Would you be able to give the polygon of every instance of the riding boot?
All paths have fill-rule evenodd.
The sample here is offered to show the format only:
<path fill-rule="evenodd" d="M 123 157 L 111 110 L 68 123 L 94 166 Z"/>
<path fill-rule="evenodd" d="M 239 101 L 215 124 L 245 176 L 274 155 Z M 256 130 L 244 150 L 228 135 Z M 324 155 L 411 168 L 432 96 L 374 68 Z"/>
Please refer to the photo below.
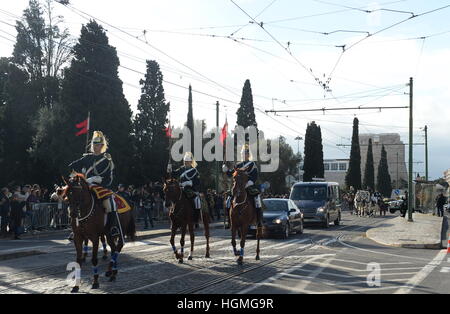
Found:
<path fill-rule="evenodd" d="M 107 224 L 109 231 L 111 237 L 115 237 L 120 235 L 120 232 L 118 227 L 117 216 L 116 212 L 112 212 L 108 213 L 108 220 Z"/>

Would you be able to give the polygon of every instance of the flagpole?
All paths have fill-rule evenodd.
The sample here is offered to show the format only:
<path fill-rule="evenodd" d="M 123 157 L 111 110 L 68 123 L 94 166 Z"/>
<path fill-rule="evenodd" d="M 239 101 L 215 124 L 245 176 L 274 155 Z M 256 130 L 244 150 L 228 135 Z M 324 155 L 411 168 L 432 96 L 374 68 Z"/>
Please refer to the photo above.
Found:
<path fill-rule="evenodd" d="M 88 153 L 89 139 L 90 122 L 90 111 L 88 111 L 87 128 L 86 136 L 86 140 L 85 153 Z"/>

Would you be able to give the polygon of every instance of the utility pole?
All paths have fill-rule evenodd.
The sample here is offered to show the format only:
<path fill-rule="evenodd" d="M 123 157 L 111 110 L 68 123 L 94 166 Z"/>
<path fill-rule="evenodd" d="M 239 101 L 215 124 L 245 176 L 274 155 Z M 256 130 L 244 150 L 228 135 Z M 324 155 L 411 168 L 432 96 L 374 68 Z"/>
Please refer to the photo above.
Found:
<path fill-rule="evenodd" d="M 426 125 L 424 129 L 425 133 L 425 179 L 428 183 L 429 178 L 428 169 L 428 149 L 427 132 L 427 127 Z"/>
<path fill-rule="evenodd" d="M 298 154 L 299 158 L 298 175 L 298 179 L 300 182 L 301 173 L 300 175 L 301 169 L 301 165 L 300 165 L 302 160 L 301 159 L 300 151 L 299 150 L 299 146 L 300 140 L 303 140 L 303 138 L 299 136 L 298 136 L 294 139 L 298 141 Z"/>
<path fill-rule="evenodd" d="M 414 198 L 413 187 L 413 79 L 411 76 L 409 84 L 410 90 L 409 94 L 410 98 L 409 111 L 409 161 L 408 169 L 409 167 L 408 174 L 409 179 L 408 182 L 408 222 L 413 222 L 412 211 Z"/>
<path fill-rule="evenodd" d="M 398 191 L 399 187 L 399 181 L 398 183 L 399 177 L 399 168 L 398 170 L 399 164 L 399 155 L 397 151 L 396 155 L 397 159 L 396 170 L 396 188 Z"/>
<path fill-rule="evenodd" d="M 219 143 L 219 103 L 217 100 L 216 105 L 216 130 L 217 128 L 216 138 L 217 146 L 215 147 L 218 147 Z M 215 170 L 216 174 L 215 181 L 215 189 L 218 194 L 219 192 L 219 169 L 218 162 L 216 159 L 215 164 Z"/>

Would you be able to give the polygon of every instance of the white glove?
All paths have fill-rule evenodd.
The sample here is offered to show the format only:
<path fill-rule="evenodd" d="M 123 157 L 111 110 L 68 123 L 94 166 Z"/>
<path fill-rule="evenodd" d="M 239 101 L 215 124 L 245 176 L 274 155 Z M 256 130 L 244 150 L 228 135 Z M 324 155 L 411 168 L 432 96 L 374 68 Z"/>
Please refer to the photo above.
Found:
<path fill-rule="evenodd" d="M 225 174 L 228 170 L 228 166 L 227 168 L 226 164 L 223 164 L 222 169 L 222 170 Z"/>
<path fill-rule="evenodd" d="M 169 163 L 167 166 L 167 172 L 172 172 L 172 165 Z"/>
<path fill-rule="evenodd" d="M 95 184 L 101 184 L 102 180 L 102 177 L 98 176 L 95 176 L 91 177 L 85 180 L 89 184 L 97 183 Z"/>
<path fill-rule="evenodd" d="M 182 183 L 181 184 L 182 187 L 188 186 L 192 186 L 192 181 L 186 181 Z"/>

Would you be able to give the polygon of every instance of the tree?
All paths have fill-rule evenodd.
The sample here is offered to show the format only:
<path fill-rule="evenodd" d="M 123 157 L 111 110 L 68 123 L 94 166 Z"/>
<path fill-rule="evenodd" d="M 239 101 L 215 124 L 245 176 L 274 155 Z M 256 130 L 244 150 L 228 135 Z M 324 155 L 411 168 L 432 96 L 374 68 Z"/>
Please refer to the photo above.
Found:
<path fill-rule="evenodd" d="M 387 158 L 387 154 L 384 145 L 382 145 L 381 156 L 381 157 L 378 168 L 377 183 L 377 189 L 382 195 L 386 197 L 390 197 L 392 192 L 391 178 L 389 172 Z"/>
<path fill-rule="evenodd" d="M 348 188 L 352 187 L 356 190 L 361 189 L 361 161 L 359 141 L 359 120 L 354 117 L 353 126 L 352 143 L 350 156 L 349 167 L 345 178 L 345 182 Z"/>
<path fill-rule="evenodd" d="M 364 175 L 363 184 L 363 188 L 366 189 L 370 188 L 373 192 L 375 189 L 374 166 L 373 156 L 372 145 L 372 139 L 369 139 L 368 149 Z"/>
<path fill-rule="evenodd" d="M 270 182 L 271 188 L 272 193 L 279 194 L 283 194 L 288 192 L 289 187 L 286 186 L 286 178 L 290 175 L 295 176 L 297 172 L 299 160 L 298 155 L 294 154 L 292 148 L 286 141 L 285 137 L 279 136 L 279 166 L 277 170 L 273 172 L 260 173 L 260 182 Z"/>
<path fill-rule="evenodd" d="M 34 145 L 37 156 L 48 164 L 57 166 L 59 174 L 65 174 L 70 170 L 66 168 L 70 161 L 80 157 L 85 150 L 86 138 L 82 136 L 76 137 L 76 124 L 86 119 L 89 111 L 91 116 L 90 125 L 90 130 L 102 130 L 109 140 L 109 151 L 115 164 L 115 176 L 125 181 L 129 172 L 127 167 L 130 163 L 130 156 L 132 152 L 131 138 L 130 134 L 132 128 L 130 107 L 123 93 L 122 81 L 118 77 L 119 60 L 115 48 L 109 45 L 108 38 L 103 28 L 96 21 L 91 21 L 82 27 L 80 37 L 73 50 L 74 57 L 69 68 L 64 71 L 64 79 L 62 83 L 61 101 L 54 106 L 53 117 L 45 122 L 51 125 L 52 134 L 40 133 L 35 138 Z M 93 45 L 101 48 L 93 49 Z"/>
<path fill-rule="evenodd" d="M 304 168 L 303 181 L 308 182 L 312 181 L 313 178 L 324 178 L 323 152 L 323 147 L 322 142 L 321 131 L 320 127 L 314 121 L 307 126 L 305 137 L 304 158 Z"/>
<path fill-rule="evenodd" d="M 244 85 L 239 109 L 237 111 L 237 125 L 243 127 L 244 129 L 250 126 L 254 126 L 257 127 L 256 117 L 254 111 L 252 91 L 250 82 L 247 78 Z"/>
<path fill-rule="evenodd" d="M 134 164 L 136 168 L 134 182 L 144 184 L 150 180 L 159 180 L 165 173 L 167 166 L 168 158 L 169 140 L 166 136 L 164 130 L 168 122 L 168 113 L 170 108 L 170 104 L 166 103 L 163 84 L 163 77 L 158 63 L 152 60 L 147 62 L 147 71 L 145 76 L 145 80 L 140 79 L 141 91 L 142 93 L 137 107 L 138 111 L 134 120 L 134 140 L 136 149 L 135 160 Z"/>

